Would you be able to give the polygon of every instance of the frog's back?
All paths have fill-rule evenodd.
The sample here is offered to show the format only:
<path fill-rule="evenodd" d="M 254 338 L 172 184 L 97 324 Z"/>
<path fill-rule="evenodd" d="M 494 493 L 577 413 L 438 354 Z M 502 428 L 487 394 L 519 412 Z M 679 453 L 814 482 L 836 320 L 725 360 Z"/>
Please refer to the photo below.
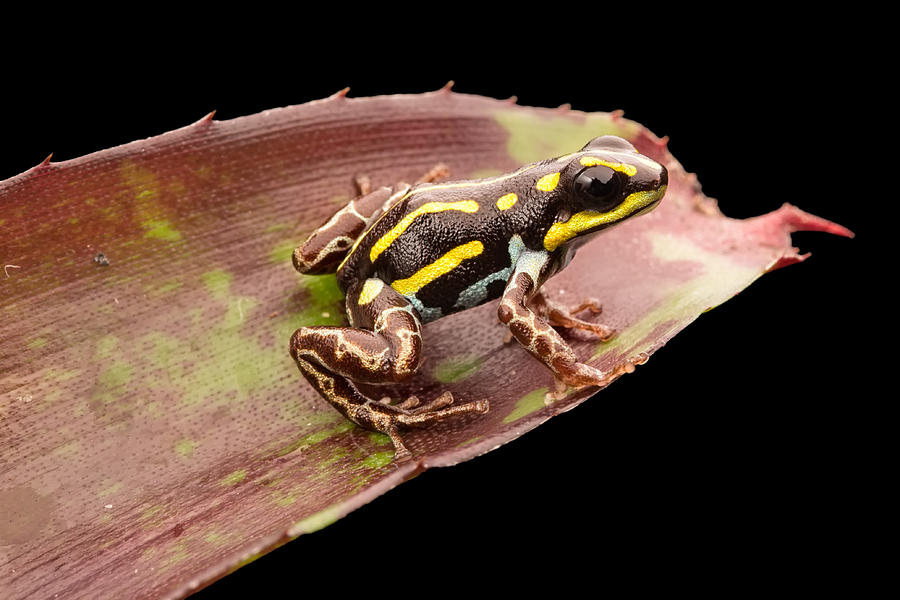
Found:
<path fill-rule="evenodd" d="M 425 322 L 484 303 L 501 295 L 516 259 L 523 249 L 540 246 L 541 235 L 537 232 L 550 226 L 554 217 L 538 199 L 529 197 L 528 188 L 513 191 L 509 177 L 498 177 L 493 179 L 418 186 L 391 208 L 365 232 L 338 271 L 338 281 L 345 292 L 355 283 L 375 276 L 409 299 Z M 540 176 L 540 169 L 535 169 L 535 179 Z"/>

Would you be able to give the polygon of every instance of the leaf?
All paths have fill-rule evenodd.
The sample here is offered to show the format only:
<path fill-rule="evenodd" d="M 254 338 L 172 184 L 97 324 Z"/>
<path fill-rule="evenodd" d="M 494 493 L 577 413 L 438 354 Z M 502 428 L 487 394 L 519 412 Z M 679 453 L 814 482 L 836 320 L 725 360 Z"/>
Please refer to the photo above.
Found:
<path fill-rule="evenodd" d="M 350 425 L 310 389 L 287 354 L 288 336 L 302 324 L 341 324 L 343 301 L 332 277 L 299 277 L 290 266 L 290 251 L 353 194 L 353 175 L 366 174 L 377 184 L 414 179 L 440 161 L 459 179 L 503 172 L 526 162 L 570 152 L 598 134 L 619 134 L 670 168 L 669 192 L 659 209 L 608 232 L 581 250 L 576 260 L 547 286 L 551 297 L 574 303 L 589 295 L 603 298 L 605 322 L 620 331 L 607 345 L 587 337 L 572 337 L 573 348 L 602 370 L 654 352 L 703 312 L 727 300 L 765 272 L 804 259 L 791 247 L 790 232 L 811 229 L 849 236 L 848 230 L 789 206 L 745 222 L 723 217 L 656 137 L 637 124 L 612 114 L 536 109 L 444 91 L 422 95 L 351 99 L 341 96 L 218 123 L 209 117 L 183 129 L 57 164 L 48 161 L 0 184 L 3 274 L 0 278 L 0 393 L 0 515 L 0 562 L 4 597 L 180 597 L 303 533 L 318 530 L 427 467 L 457 464 L 503 444 L 583 401 L 596 390 L 580 390 L 547 407 L 543 399 L 553 377 L 515 344 L 506 344 L 492 304 L 439 320 L 425 328 L 426 363 L 410 384 L 389 388 L 392 395 L 431 398 L 447 388 L 460 400 L 491 399 L 491 413 L 405 433 L 416 460 L 396 464 L 389 438 Z"/>

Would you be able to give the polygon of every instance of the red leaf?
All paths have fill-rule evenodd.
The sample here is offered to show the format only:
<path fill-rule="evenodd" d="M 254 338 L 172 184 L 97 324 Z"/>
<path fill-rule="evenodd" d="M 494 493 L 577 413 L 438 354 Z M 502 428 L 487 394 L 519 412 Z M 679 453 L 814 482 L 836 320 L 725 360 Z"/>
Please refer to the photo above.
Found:
<path fill-rule="evenodd" d="M 352 176 L 364 172 L 377 184 L 413 179 L 439 161 L 449 165 L 454 177 L 472 177 L 574 150 L 599 133 L 620 134 L 670 169 L 669 193 L 657 211 L 619 226 L 585 247 L 569 268 L 550 282 L 550 295 L 566 300 L 599 295 L 604 303 L 604 321 L 621 332 L 608 345 L 577 337 L 572 346 L 603 370 L 634 357 L 650 355 L 705 310 L 724 302 L 765 272 L 803 259 L 791 245 L 790 232 L 809 229 L 850 236 L 846 229 L 790 206 L 746 222 L 725 218 L 651 132 L 616 115 L 533 109 L 445 90 L 427 95 L 349 99 L 342 96 L 223 122 L 206 119 L 164 135 L 57 164 L 48 161 L 0 185 L 3 218 L 0 362 L 0 436 L 0 515 L 0 558 L 8 597 L 180 597 L 300 534 L 323 527 L 425 468 L 467 460 L 511 440 L 588 397 L 595 390 L 580 390 L 547 407 L 543 397 L 553 378 L 518 346 L 506 344 L 492 304 L 443 319 L 426 328 L 427 361 L 413 382 L 392 389 L 393 395 L 412 393 L 429 398 L 448 388 L 462 401 L 489 397 L 491 413 L 406 434 L 416 460 L 396 465 L 388 438 L 352 427 L 310 389 L 286 353 L 289 334 L 302 323 L 341 323 L 341 299 L 332 277 L 299 277 L 290 266 L 290 250 L 353 194 Z"/>

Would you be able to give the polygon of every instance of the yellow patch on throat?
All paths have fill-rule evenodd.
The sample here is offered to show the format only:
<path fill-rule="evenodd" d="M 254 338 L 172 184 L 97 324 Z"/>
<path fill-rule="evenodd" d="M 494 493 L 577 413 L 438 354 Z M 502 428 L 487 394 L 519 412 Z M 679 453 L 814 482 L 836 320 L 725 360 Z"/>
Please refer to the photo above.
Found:
<path fill-rule="evenodd" d="M 556 172 L 544 176 L 539 179 L 536 184 L 536 188 L 541 191 L 548 192 L 553 191 L 557 186 L 560 177 L 560 173 Z"/>
<path fill-rule="evenodd" d="M 385 250 L 420 216 L 424 214 L 440 212 L 451 210 L 473 213 L 477 212 L 479 208 L 478 202 L 472 200 L 464 200 L 466 201 L 448 202 L 429 202 L 424 204 L 407 215 L 396 225 L 379 239 L 372 247 L 370 253 L 370 261 L 374 262 L 381 253 Z"/>
<path fill-rule="evenodd" d="M 582 233 L 603 225 L 615 223 L 635 214 L 663 197 L 667 186 L 662 186 L 657 190 L 638 192 L 628 195 L 624 201 L 611 211 L 603 213 L 588 210 L 579 212 L 571 216 L 568 221 L 553 224 L 545 235 L 544 246 L 546 250 L 553 251 L 562 244 Z"/>
<path fill-rule="evenodd" d="M 475 240 L 454 248 L 432 263 L 424 267 L 408 278 L 396 280 L 390 284 L 396 291 L 403 295 L 408 296 L 416 293 L 421 289 L 439 277 L 453 270 L 464 260 L 476 257 L 482 253 L 484 249 L 482 242 Z"/>
<path fill-rule="evenodd" d="M 517 201 L 517 195 L 514 193 L 509 193 L 499 198 L 496 202 L 496 204 L 499 210 L 503 211 L 507 210 L 513 206 Z"/>
<path fill-rule="evenodd" d="M 585 156 L 580 159 L 580 163 L 584 166 L 592 166 L 603 165 L 615 171 L 621 172 L 628 176 L 634 176 L 637 172 L 637 168 L 632 165 L 624 163 L 618 163 L 609 161 L 593 156 Z"/>
<path fill-rule="evenodd" d="M 375 278 L 371 278 L 366 280 L 358 297 L 358 305 L 365 305 L 371 302 L 381 291 L 385 283 L 381 279 Z"/>

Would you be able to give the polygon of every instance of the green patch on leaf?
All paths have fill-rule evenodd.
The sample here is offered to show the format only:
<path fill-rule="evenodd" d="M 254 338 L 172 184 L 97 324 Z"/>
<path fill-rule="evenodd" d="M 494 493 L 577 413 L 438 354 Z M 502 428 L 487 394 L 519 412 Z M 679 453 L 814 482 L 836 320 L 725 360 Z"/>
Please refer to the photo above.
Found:
<path fill-rule="evenodd" d="M 389 436 L 385 434 L 377 432 L 369 432 L 367 436 L 373 444 L 381 446 L 386 445 L 392 444 L 391 440 Z"/>
<path fill-rule="evenodd" d="M 341 325 L 343 321 L 343 304 L 344 296 L 337 284 L 336 276 L 331 275 L 323 275 L 319 276 L 300 276 L 300 284 L 308 293 L 307 307 L 294 319 L 290 321 L 293 328 L 312 325 Z"/>
<path fill-rule="evenodd" d="M 229 293 L 231 283 L 233 279 L 233 275 L 223 269 L 213 269 L 202 274 L 201 279 L 209 292 L 217 299 L 225 299 Z"/>
<path fill-rule="evenodd" d="M 198 444 L 196 441 L 188 439 L 181 439 L 174 446 L 175 453 L 184 458 L 190 458 L 193 454 Z"/>
<path fill-rule="evenodd" d="M 219 485 L 224 486 L 228 486 L 235 485 L 239 483 L 245 479 L 247 474 L 246 469 L 239 469 L 229 474 L 224 477 L 219 481 Z"/>
<path fill-rule="evenodd" d="M 179 281 L 172 280 L 172 281 L 145 286 L 144 291 L 149 295 L 156 297 L 164 295 L 177 290 L 182 287 L 183 283 Z"/>
<path fill-rule="evenodd" d="M 391 463 L 395 453 L 393 449 L 389 451 L 383 451 L 374 453 L 367 456 L 361 461 L 363 465 L 368 468 L 380 468 Z"/>
<path fill-rule="evenodd" d="M 100 338 L 96 343 L 96 348 L 95 352 L 96 358 L 103 360 L 104 359 L 108 359 L 114 356 L 120 339 L 111 333 Z"/>
<path fill-rule="evenodd" d="M 300 439 L 293 442 L 274 451 L 273 455 L 277 457 L 286 455 L 301 448 L 317 444 L 335 435 L 351 430 L 356 426 L 348 420 L 341 419 L 339 423 L 331 428 L 314 432 L 305 436 Z M 334 413 L 336 417 L 340 417 L 338 413 Z"/>
<path fill-rule="evenodd" d="M 478 435 L 462 442 L 458 444 L 457 443 L 457 447 L 463 447 L 479 441 L 485 436 L 479 435 Z"/>
<path fill-rule="evenodd" d="M 293 504 L 297 501 L 297 495 L 293 493 L 284 492 L 279 490 L 272 491 L 272 499 L 275 505 L 281 507 L 285 507 L 289 506 Z"/>
<path fill-rule="evenodd" d="M 549 389 L 545 387 L 533 391 L 522 397 L 516 404 L 513 410 L 503 419 L 503 423 L 510 423 L 524 417 L 545 407 L 545 396 Z"/>
<path fill-rule="evenodd" d="M 286 239 L 276 244 L 269 253 L 269 262 L 276 264 L 290 265 L 293 251 L 296 247 L 296 243 L 290 239 Z"/>
<path fill-rule="evenodd" d="M 27 347 L 31 349 L 37 349 L 45 347 L 48 342 L 47 338 L 39 337 L 28 342 Z"/>
<path fill-rule="evenodd" d="M 295 537 L 305 533 L 312 533 L 330 525 L 339 519 L 341 515 L 340 510 L 338 506 L 331 506 L 312 515 L 294 524 L 288 531 L 289 537 Z"/>
<path fill-rule="evenodd" d="M 107 390 L 116 390 L 121 388 L 128 384 L 132 379 L 133 375 L 133 369 L 130 364 L 123 362 L 117 362 L 108 366 L 101 371 L 98 377 L 98 383 Z"/>
<path fill-rule="evenodd" d="M 115 482 L 108 485 L 99 491 L 98 495 L 101 499 L 115 494 L 122 490 L 124 486 L 124 482 Z"/>
<path fill-rule="evenodd" d="M 433 376 L 436 381 L 443 383 L 451 383 L 463 380 L 471 376 L 479 370 L 483 364 L 483 360 L 480 356 L 466 355 L 449 357 L 438 362 L 433 369 Z"/>
<path fill-rule="evenodd" d="M 156 220 L 153 219 L 142 222 L 145 231 L 144 237 L 152 239 L 157 239 L 167 241 L 177 241 L 181 239 L 181 234 L 171 224 L 168 220 Z"/>
<path fill-rule="evenodd" d="M 602 113 L 585 115 L 578 120 L 562 115 L 537 118 L 533 115 L 513 109 L 496 111 L 495 115 L 496 121 L 510 133 L 506 148 L 509 154 L 515 161 L 523 164 L 563 155 L 577 151 L 593 138 L 602 135 L 616 135 L 627 138 L 633 138 L 641 130 L 638 124 L 622 119 L 614 119 L 608 114 Z"/>

